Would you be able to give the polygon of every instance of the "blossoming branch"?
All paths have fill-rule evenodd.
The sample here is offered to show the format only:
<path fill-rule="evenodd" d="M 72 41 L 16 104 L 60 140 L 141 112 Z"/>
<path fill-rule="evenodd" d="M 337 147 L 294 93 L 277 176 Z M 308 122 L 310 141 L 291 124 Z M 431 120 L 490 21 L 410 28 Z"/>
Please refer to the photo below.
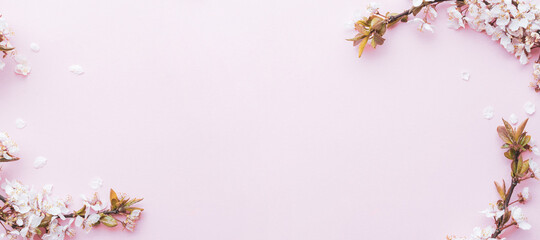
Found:
<path fill-rule="evenodd" d="M 82 208 L 73 211 L 68 208 L 71 198 L 58 198 L 52 195 L 52 185 L 46 185 L 41 189 L 35 189 L 16 180 L 12 181 L 6 180 L 2 186 L 5 195 L 0 193 L 0 224 L 6 232 L 0 234 L 0 238 L 16 239 L 20 238 L 31 239 L 37 236 L 45 240 L 63 240 L 66 236 L 71 237 L 75 234 L 73 226 L 89 231 L 94 227 L 102 224 L 108 227 L 115 227 L 120 224 L 126 229 L 133 231 L 137 220 L 144 209 L 133 206 L 143 199 L 131 198 L 123 194 L 118 195 L 115 191 L 111 189 L 108 204 L 99 198 L 97 192 L 91 197 L 82 196 L 83 204 Z M 18 160 L 14 155 L 19 151 L 17 146 L 6 133 L 0 132 L 0 162 L 8 162 Z"/>
<path fill-rule="evenodd" d="M 369 16 L 363 18 L 355 22 L 355 29 L 358 33 L 355 37 L 346 40 L 353 41 L 354 45 L 359 45 L 359 57 L 368 43 L 374 48 L 378 45 L 382 45 L 385 40 L 383 36 L 389 28 L 401 22 L 408 22 L 410 17 L 414 17 L 411 21 L 418 23 L 418 30 L 423 31 L 433 32 L 432 23 L 438 15 L 436 8 L 445 1 L 451 4 L 446 8 L 450 22 L 449 27 L 456 29 L 468 27 L 477 31 L 482 32 L 490 36 L 492 40 L 499 42 L 502 47 L 519 59 L 520 63 L 527 64 L 530 58 L 533 49 L 540 47 L 540 8 L 529 0 L 412 0 L 412 7 L 400 13 L 389 13 L 384 14 L 380 12 L 378 4 L 370 3 L 367 8 Z M 540 57 L 535 63 L 533 72 L 534 80 L 530 85 L 535 91 L 540 92 Z"/>
<path fill-rule="evenodd" d="M 11 43 L 10 44 L 9 37 L 13 34 L 8 25 L 1 13 L 0 16 L 0 51 L 2 55 L 0 62 L 0 70 L 3 70 L 6 64 L 2 60 L 9 56 L 13 58 L 17 64 L 14 71 L 18 74 L 25 76 L 29 74 L 31 70 L 27 60 L 22 56 L 18 55 Z"/>
<path fill-rule="evenodd" d="M 525 204 L 529 199 L 529 191 L 528 187 L 523 188 L 522 192 L 517 194 L 517 198 L 512 199 L 515 194 L 515 187 L 529 179 L 536 178 L 540 173 L 540 168 L 537 163 L 532 161 L 523 159 L 524 153 L 531 151 L 532 140 L 525 130 L 528 119 L 521 123 L 517 128 L 513 128 L 510 124 L 503 119 L 504 125 L 497 128 L 498 135 L 504 142 L 501 148 L 506 149 L 504 156 L 510 160 L 511 178 L 509 187 L 503 179 L 502 182 L 495 182 L 495 186 L 500 198 L 495 204 L 490 204 L 490 207 L 482 212 L 487 217 L 493 219 L 495 225 L 482 228 L 478 227 L 474 228 L 472 235 L 468 237 L 462 237 L 448 236 L 446 240 L 489 240 L 502 239 L 501 236 L 507 228 L 516 227 L 523 230 L 528 230 L 532 227 L 527 221 L 522 209 L 517 204 Z"/>

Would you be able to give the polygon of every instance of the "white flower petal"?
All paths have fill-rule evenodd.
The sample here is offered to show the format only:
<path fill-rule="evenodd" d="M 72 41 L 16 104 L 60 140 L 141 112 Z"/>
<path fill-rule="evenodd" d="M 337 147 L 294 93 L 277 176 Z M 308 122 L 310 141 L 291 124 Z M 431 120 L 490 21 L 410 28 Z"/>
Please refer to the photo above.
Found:
<path fill-rule="evenodd" d="M 26 121 L 22 120 L 24 119 L 18 118 L 15 120 L 15 124 L 18 129 L 21 129 L 26 127 Z"/>
<path fill-rule="evenodd" d="M 525 103 L 523 107 L 526 113 L 530 115 L 531 115 L 535 113 L 535 104 L 533 104 L 533 103 L 529 101 Z"/>
<path fill-rule="evenodd" d="M 30 49 L 34 52 L 39 52 L 40 50 L 40 46 L 36 43 L 31 43 L 30 45 Z"/>
<path fill-rule="evenodd" d="M 38 169 L 44 167 L 46 165 L 47 161 L 48 160 L 44 157 L 40 156 L 35 159 L 33 164 L 34 168 Z"/>
<path fill-rule="evenodd" d="M 537 156 L 540 156 L 540 149 L 539 148 L 535 146 L 536 147 L 532 147 L 532 149 L 531 149 L 533 153 Z"/>
<path fill-rule="evenodd" d="M 492 119 L 494 115 L 494 107 L 492 106 L 486 106 L 483 110 L 483 112 L 482 113 L 484 118 L 490 120 L 488 119 Z"/>
<path fill-rule="evenodd" d="M 89 184 L 89 185 L 91 188 L 96 190 L 100 188 L 103 184 L 103 180 L 101 178 L 97 177 L 95 177 Z"/>
<path fill-rule="evenodd" d="M 83 66 L 77 65 L 72 65 L 69 67 L 69 71 L 75 74 L 80 75 L 84 73 L 84 71 L 82 67 Z"/>
<path fill-rule="evenodd" d="M 461 72 L 461 74 L 462 80 L 467 81 L 469 81 L 470 77 L 470 73 L 465 71 Z"/>
<path fill-rule="evenodd" d="M 518 119 L 517 115 L 513 114 L 511 114 L 509 118 L 509 122 L 514 125 L 518 123 Z"/>

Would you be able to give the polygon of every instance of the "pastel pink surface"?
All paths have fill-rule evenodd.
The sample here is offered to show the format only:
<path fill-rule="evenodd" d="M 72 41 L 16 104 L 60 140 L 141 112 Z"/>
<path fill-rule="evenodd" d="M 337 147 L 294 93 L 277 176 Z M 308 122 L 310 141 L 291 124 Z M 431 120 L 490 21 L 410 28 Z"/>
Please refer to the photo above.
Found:
<path fill-rule="evenodd" d="M 146 198 L 140 205 L 146 209 L 135 233 L 99 228 L 89 234 L 80 234 L 77 239 L 199 239 L 203 240 L 300 239 L 444 239 L 447 234 L 468 235 L 474 226 L 485 226 L 491 222 L 478 212 L 497 199 L 493 180 L 508 179 L 508 161 L 504 159 L 495 128 L 513 112 L 522 120 L 526 117 L 522 106 L 528 100 L 540 105 L 540 96 L 528 87 L 532 70 L 530 65 L 524 66 L 486 36 L 470 30 L 454 31 L 446 28 L 446 14 L 442 11 L 433 34 L 417 32 L 415 24 L 407 24 L 388 31 L 386 44 L 376 49 L 367 49 L 360 60 L 356 49 L 343 40 L 354 34 L 344 26 L 357 9 L 364 10 L 367 1 L 141 1 L 67 1 L 19 0 L 3 2 L 1 10 L 16 34 L 11 40 L 29 60 L 33 69 L 27 78 L 14 75 L 11 63 L 0 74 L 0 127 L 14 138 L 22 149 L 20 162 L 2 165 L 3 178 L 15 178 L 36 186 L 53 182 L 57 196 L 90 194 L 89 182 L 95 175 L 105 179 L 101 194 L 106 197 L 109 188 Z M 511 239 L 531 240 L 540 238 L 540 194 L 537 181 L 526 183 L 531 189 L 532 200 L 524 209 L 533 227 L 532 231 L 516 231 Z M 380 1 L 387 10 L 398 11 L 409 7 L 408 1 Z M 529 133 L 540 140 L 540 122 L 534 114 L 529 121 Z M 39 171 L 31 167 L 36 156 L 47 156 L 49 163 Z M 496 107 L 494 120 L 482 119 L 482 110 L 487 104 Z M 71 64 L 81 64 L 86 72 L 78 77 L 67 70 Z M 29 124 L 23 131 L 15 128 L 14 119 L 24 118 Z M 460 71 L 470 71 L 471 79 L 467 82 L 461 80 Z M 30 52 L 31 41 L 41 45 L 40 53 Z"/>

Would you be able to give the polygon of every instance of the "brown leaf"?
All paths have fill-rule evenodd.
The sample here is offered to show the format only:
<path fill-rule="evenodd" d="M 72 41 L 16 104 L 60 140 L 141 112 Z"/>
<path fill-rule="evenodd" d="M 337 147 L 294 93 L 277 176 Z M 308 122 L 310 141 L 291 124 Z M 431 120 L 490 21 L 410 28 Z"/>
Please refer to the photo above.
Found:
<path fill-rule="evenodd" d="M 524 131 L 525 128 L 528 121 L 528 118 L 524 120 L 518 127 L 514 137 L 515 141 L 519 140 L 518 139 Z"/>
<path fill-rule="evenodd" d="M 506 128 L 502 126 L 498 126 L 497 129 L 498 134 L 499 136 L 505 143 L 512 144 L 511 138 L 508 135 L 507 129 Z"/>

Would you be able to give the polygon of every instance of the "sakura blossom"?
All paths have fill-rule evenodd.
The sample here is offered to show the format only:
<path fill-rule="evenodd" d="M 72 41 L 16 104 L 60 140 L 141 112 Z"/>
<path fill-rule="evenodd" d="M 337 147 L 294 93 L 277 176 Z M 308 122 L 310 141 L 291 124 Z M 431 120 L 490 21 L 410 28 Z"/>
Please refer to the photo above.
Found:
<path fill-rule="evenodd" d="M 529 200 L 529 187 L 524 187 L 521 192 L 517 195 L 519 196 L 521 201 L 519 201 L 523 203 L 528 200 Z"/>
<path fill-rule="evenodd" d="M 527 222 L 527 219 L 523 213 L 522 209 L 518 207 L 514 207 L 511 211 L 512 213 L 511 215 L 514 220 L 518 225 L 519 228 L 524 230 L 528 230 L 531 229 L 531 225 Z"/>
<path fill-rule="evenodd" d="M 371 40 L 371 46 L 375 47 L 384 43 L 383 36 L 388 28 L 401 22 L 412 21 L 419 25 L 418 30 L 433 32 L 434 28 L 432 24 L 437 15 L 437 7 L 445 6 L 449 22 L 448 27 L 458 30 L 467 27 L 485 34 L 516 58 L 522 64 L 528 64 L 533 54 L 533 50 L 540 47 L 540 7 L 529 0 L 489 0 L 485 1 L 475 0 L 412 0 L 412 7 L 400 13 L 382 13 L 373 3 L 368 6 L 368 16 L 360 19 L 354 24 L 358 33 L 356 37 L 347 40 L 353 41 L 355 46 L 360 44 L 359 53 L 360 57 L 367 43 Z M 534 81 L 529 85 L 540 93 L 540 56 L 533 66 L 533 73 Z M 376 24 L 370 25 L 371 21 L 375 21 Z M 451 4 L 441 4 L 447 2 Z"/>
<path fill-rule="evenodd" d="M 5 222 L 6 231 L 5 236 L 11 239 L 34 239 L 35 236 L 41 236 L 41 239 L 48 239 L 55 240 L 75 236 L 75 227 L 81 228 L 88 232 L 98 224 L 102 224 L 108 227 L 114 227 L 121 223 L 124 228 L 133 231 L 140 214 L 143 209 L 132 206 L 143 199 L 131 199 L 123 195 L 119 198 L 116 193 L 111 188 L 110 205 L 105 204 L 95 193 L 91 199 L 85 199 L 83 208 L 76 210 L 72 210 L 68 207 L 71 203 L 71 197 L 60 198 L 52 195 L 52 185 L 45 185 L 41 189 L 26 185 L 16 180 L 8 180 L 6 179 L 1 187 L 6 196 L 0 198 L 4 204 L 0 211 L 2 215 L 1 221 Z M 118 216 L 125 216 L 124 220 L 120 220 Z"/>
<path fill-rule="evenodd" d="M 433 27 L 429 24 L 424 21 L 424 20 L 419 18 L 415 18 L 414 20 L 413 18 L 413 22 L 415 22 L 419 23 L 418 30 L 422 32 L 426 31 L 432 33 L 434 33 Z"/>
<path fill-rule="evenodd" d="M 504 215 L 504 211 L 498 209 L 496 205 L 492 204 L 490 204 L 490 207 L 480 212 L 483 213 L 486 217 L 490 218 L 494 218 L 492 217 L 498 218 Z"/>
<path fill-rule="evenodd" d="M 8 133 L 0 132 L 0 160 L 14 160 L 19 159 L 13 155 L 19 151 L 19 147 L 17 145 L 7 134 Z"/>
<path fill-rule="evenodd" d="M 375 14 L 378 10 L 380 8 L 380 4 L 375 2 L 370 2 L 372 3 L 369 3 L 366 9 L 367 13 L 370 14 Z"/>

